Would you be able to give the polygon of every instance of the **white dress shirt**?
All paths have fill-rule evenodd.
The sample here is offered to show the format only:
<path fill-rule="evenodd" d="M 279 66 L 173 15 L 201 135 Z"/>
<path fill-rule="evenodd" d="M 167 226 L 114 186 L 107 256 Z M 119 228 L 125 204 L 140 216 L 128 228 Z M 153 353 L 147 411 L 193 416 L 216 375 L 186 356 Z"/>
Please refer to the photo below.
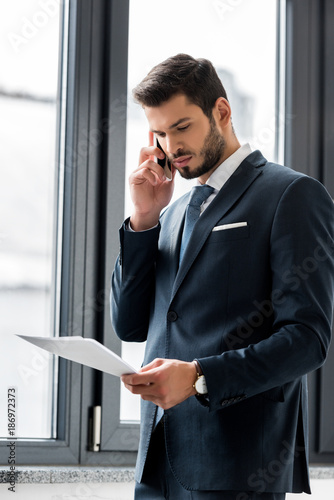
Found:
<path fill-rule="evenodd" d="M 201 213 L 206 209 L 216 196 L 219 191 L 236 170 L 240 165 L 245 158 L 252 152 L 250 145 L 246 143 L 237 150 L 217 167 L 210 177 L 208 179 L 206 183 L 210 186 L 214 188 L 213 192 L 201 206 Z M 200 185 L 199 180 L 197 185 Z"/>

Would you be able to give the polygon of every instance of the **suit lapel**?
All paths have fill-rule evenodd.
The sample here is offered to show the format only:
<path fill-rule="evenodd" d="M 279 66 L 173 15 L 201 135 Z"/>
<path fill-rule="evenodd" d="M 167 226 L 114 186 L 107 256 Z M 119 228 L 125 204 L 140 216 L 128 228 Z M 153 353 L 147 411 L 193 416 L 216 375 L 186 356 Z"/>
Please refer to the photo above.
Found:
<path fill-rule="evenodd" d="M 239 199 L 258 176 L 262 173 L 262 169 L 254 168 L 262 165 L 266 161 L 261 154 L 262 162 L 249 162 L 250 157 L 243 161 L 239 167 L 221 189 L 215 198 L 199 219 L 195 226 L 176 276 L 172 292 L 172 301 L 185 277 L 216 223 L 224 216 Z M 176 262 L 178 258 L 178 246 L 173 247 Z M 179 246 L 180 235 L 173 239 L 175 244 Z M 178 229 L 180 231 L 181 223 Z M 251 156 L 258 152 L 254 152 Z"/>

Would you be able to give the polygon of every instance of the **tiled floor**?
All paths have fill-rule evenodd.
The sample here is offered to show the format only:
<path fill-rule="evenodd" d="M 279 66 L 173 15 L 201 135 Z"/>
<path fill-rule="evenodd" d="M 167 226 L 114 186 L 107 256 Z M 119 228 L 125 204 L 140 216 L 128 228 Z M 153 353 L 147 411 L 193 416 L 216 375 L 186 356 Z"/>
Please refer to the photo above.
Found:
<path fill-rule="evenodd" d="M 286 499 L 287 500 L 334 500 L 334 479 L 323 479 L 321 480 L 311 480 L 311 484 L 312 494 L 311 496 L 304 493 L 299 495 L 291 494 L 287 494 Z"/>

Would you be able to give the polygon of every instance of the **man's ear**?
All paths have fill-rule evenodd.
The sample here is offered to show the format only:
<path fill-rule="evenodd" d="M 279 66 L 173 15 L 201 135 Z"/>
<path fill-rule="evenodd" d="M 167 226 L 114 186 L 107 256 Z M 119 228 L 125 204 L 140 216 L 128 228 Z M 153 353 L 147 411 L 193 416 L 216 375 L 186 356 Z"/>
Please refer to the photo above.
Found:
<path fill-rule="evenodd" d="M 231 122 L 231 108 L 229 103 L 225 98 L 221 97 L 216 100 L 213 110 L 213 115 L 217 124 L 218 127 L 222 130 L 226 128 Z"/>

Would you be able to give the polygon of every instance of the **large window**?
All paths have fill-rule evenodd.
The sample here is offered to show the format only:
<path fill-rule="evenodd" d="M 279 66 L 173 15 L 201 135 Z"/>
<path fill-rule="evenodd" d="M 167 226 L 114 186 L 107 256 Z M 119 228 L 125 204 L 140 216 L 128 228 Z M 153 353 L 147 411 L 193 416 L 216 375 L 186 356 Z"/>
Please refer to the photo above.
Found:
<path fill-rule="evenodd" d="M 2 215 L 0 225 L 0 311 L 2 344 L 0 364 L 4 374 L 0 382 L 0 398 L 4 403 L 8 386 L 15 386 L 19 401 L 21 418 L 16 431 L 19 438 L 48 438 L 55 437 L 54 421 L 56 405 L 56 365 L 52 357 L 28 346 L 13 334 L 49 336 L 54 334 L 56 321 L 56 260 L 58 201 L 58 166 L 56 160 L 57 138 L 57 112 L 59 108 L 59 57 L 61 8 L 58 2 L 48 4 L 34 0 L 17 0 L 1 7 L 0 25 L 1 39 L 0 109 L 0 159 L 1 171 L 0 194 L 0 211 Z M 7 437 L 7 419 L 0 418 L 0 436 Z"/>
<path fill-rule="evenodd" d="M 126 178 L 137 165 L 140 148 L 148 144 L 148 125 L 143 111 L 139 105 L 133 102 L 130 92 L 135 85 L 140 82 L 152 67 L 168 57 L 183 52 L 196 57 L 204 57 L 212 61 L 222 81 L 232 108 L 232 119 L 236 134 L 241 144 L 249 142 L 253 149 L 260 149 L 269 160 L 277 160 L 279 145 L 284 129 L 284 118 L 279 109 L 279 87 L 277 83 L 277 69 L 279 62 L 277 0 L 247 0 L 247 2 L 229 2 L 193 0 L 170 0 L 167 8 L 163 8 L 163 3 L 157 4 L 156 0 L 130 0 L 129 29 L 128 82 L 129 93 L 127 127 Z M 126 390 L 122 390 L 121 418 L 125 420 L 139 419 L 139 401 Z M 138 365 L 144 346 L 123 344 L 122 354 L 134 366 Z M 192 183 L 177 176 L 173 200 L 190 189 Z M 131 215 L 131 202 L 126 183 L 125 200 L 125 216 Z"/>

